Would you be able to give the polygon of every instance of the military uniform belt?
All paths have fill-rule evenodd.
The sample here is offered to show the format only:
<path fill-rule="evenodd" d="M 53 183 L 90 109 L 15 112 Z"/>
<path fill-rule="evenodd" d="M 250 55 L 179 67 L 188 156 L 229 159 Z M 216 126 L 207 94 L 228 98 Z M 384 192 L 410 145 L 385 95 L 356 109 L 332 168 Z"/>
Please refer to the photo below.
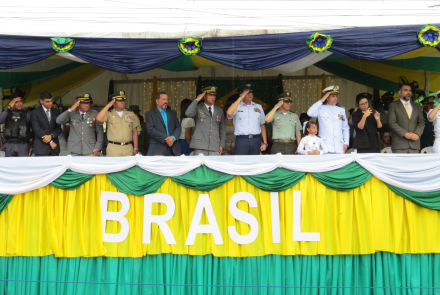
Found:
<path fill-rule="evenodd" d="M 283 140 L 275 139 L 272 141 L 280 143 L 287 143 L 296 142 L 296 140 Z"/>
<path fill-rule="evenodd" d="M 132 144 L 132 141 L 128 142 L 124 142 L 126 143 L 122 142 L 123 143 L 120 142 L 109 141 L 109 143 L 119 145 L 123 145 L 121 146 L 125 145 Z"/>
<path fill-rule="evenodd" d="M 235 137 L 240 137 L 251 138 L 258 137 L 261 135 L 259 134 L 255 135 L 238 135 Z"/>

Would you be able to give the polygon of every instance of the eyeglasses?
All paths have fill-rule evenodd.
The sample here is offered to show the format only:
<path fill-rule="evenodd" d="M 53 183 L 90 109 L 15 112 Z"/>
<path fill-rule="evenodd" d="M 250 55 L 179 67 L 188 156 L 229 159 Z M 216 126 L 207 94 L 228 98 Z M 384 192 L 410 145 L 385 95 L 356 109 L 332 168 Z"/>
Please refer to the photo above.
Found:
<path fill-rule="evenodd" d="M 368 105 L 368 102 L 364 103 L 358 105 L 360 106 L 364 106 Z"/>

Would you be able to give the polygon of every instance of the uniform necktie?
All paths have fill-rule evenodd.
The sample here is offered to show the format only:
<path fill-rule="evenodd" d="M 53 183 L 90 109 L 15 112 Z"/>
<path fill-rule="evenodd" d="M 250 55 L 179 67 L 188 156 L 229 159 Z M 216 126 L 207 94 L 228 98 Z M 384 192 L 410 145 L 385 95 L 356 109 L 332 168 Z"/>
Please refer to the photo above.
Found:
<path fill-rule="evenodd" d="M 212 113 L 211 108 L 210 106 L 208 109 L 211 116 L 212 118 Z"/>
<path fill-rule="evenodd" d="M 84 114 L 81 114 L 81 120 L 84 121 Z"/>
<path fill-rule="evenodd" d="M 409 119 L 411 118 L 411 112 L 408 105 L 408 102 L 406 102 L 405 105 L 405 109 L 408 115 Z"/>
<path fill-rule="evenodd" d="M 46 114 L 49 122 L 50 122 L 50 111 L 48 110 L 46 110 Z"/>

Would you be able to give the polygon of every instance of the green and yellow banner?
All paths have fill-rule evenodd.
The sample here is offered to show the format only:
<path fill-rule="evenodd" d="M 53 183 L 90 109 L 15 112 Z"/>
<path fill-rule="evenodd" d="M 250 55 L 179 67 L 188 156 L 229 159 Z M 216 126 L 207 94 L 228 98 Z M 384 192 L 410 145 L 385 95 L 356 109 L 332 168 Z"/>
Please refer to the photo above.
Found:
<path fill-rule="evenodd" d="M 421 292 L 420 287 L 427 287 L 426 294 L 430 294 L 440 287 L 440 281 L 435 278 L 440 272 L 440 211 L 425 208 L 397 194 L 375 176 L 358 174 L 356 188 L 344 189 L 328 174 L 285 174 L 283 169 L 253 178 L 221 175 L 205 169 L 179 178 L 170 178 L 144 174 L 138 181 L 149 185 L 142 187 L 129 179 L 145 172 L 136 167 L 122 174 L 80 175 L 68 171 L 63 177 L 47 186 L 11 197 L 0 215 L 0 294 L 272 294 L 313 294 L 321 292 L 356 294 Z M 290 180 L 291 187 L 271 191 L 272 177 L 278 175 L 279 188 L 285 176 Z M 206 190 L 191 189 L 191 179 L 198 174 L 193 183 Z"/>

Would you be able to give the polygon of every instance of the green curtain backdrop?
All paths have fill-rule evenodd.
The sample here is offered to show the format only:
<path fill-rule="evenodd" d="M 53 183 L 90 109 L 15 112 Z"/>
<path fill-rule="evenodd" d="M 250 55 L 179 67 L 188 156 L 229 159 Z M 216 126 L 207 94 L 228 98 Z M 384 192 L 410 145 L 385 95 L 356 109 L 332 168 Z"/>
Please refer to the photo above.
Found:
<path fill-rule="evenodd" d="M 210 191 L 222 185 L 233 178 L 235 176 L 216 171 L 206 167 L 207 166 L 201 166 L 183 175 L 175 177 L 171 177 L 172 180 L 182 186 L 192 189 L 202 191 Z"/>
<path fill-rule="evenodd" d="M 273 192 L 281 192 L 295 185 L 305 177 L 307 173 L 303 172 L 297 172 L 282 168 L 278 168 L 270 172 L 264 174 L 251 176 L 243 176 L 244 179 L 249 183 L 259 188 L 264 191 Z"/>
<path fill-rule="evenodd" d="M 5 209 L 12 199 L 13 197 L 13 195 L 8 195 L 0 194 L 0 215 L 4 209 Z"/>
<path fill-rule="evenodd" d="M 83 295 L 116 294 L 130 295 L 145 294 L 179 294 L 183 295 L 210 294 L 250 294 L 254 295 L 265 294 L 277 295 L 286 294 L 315 295 L 319 294 L 370 295 L 419 295 L 438 294 L 440 290 L 440 254 L 399 254 L 380 252 L 370 255 L 324 255 L 310 256 L 302 255 L 290 256 L 272 255 L 242 258 L 224 257 L 163 254 L 146 256 L 141 258 L 57 258 L 53 256 L 37 257 L 0 257 L 0 294 L 52 295 L 79 294 Z M 32 282 L 19 282 L 14 280 L 27 280 Z"/>
<path fill-rule="evenodd" d="M 315 178 L 328 188 L 331 189 L 343 192 L 349 191 L 359 187 L 369 180 L 373 175 L 357 163 L 353 162 L 348 165 L 336 170 L 320 173 L 311 173 Z"/>
<path fill-rule="evenodd" d="M 426 208 L 434 210 L 440 210 L 440 191 L 432 192 L 416 192 L 403 189 L 394 186 L 389 184 L 385 183 L 388 187 L 390 189 L 395 193 L 410 201 L 419 205 Z"/>
<path fill-rule="evenodd" d="M 209 86 L 217 86 L 218 88 L 216 96 L 218 100 L 241 85 L 249 83 L 253 85 L 253 95 L 271 107 L 275 102 L 274 98 L 283 92 L 282 74 L 280 74 L 277 78 L 267 79 L 251 79 L 238 78 L 232 79 L 216 79 L 199 77 L 197 88 L 197 93 L 201 93 L 201 88 Z"/>
<path fill-rule="evenodd" d="M 85 183 L 90 180 L 95 176 L 93 175 L 77 173 L 69 169 L 66 172 L 57 179 L 51 183 L 49 184 L 52 186 L 65 190 L 74 190 L 78 188 Z"/>
<path fill-rule="evenodd" d="M 150 172 L 146 171 L 136 165 L 126 170 L 114 173 L 107 174 L 107 176 L 115 187 L 120 191 L 127 194 L 131 194 L 141 196 L 147 194 L 155 193 L 160 187 L 166 179 L 166 177 L 154 174 Z"/>
<path fill-rule="evenodd" d="M 365 73 L 344 64 L 337 62 L 328 62 L 322 61 L 315 64 L 318 67 L 323 70 L 331 73 L 345 79 L 376 89 L 391 91 L 395 91 L 399 88 L 399 84 L 376 76 Z"/>

